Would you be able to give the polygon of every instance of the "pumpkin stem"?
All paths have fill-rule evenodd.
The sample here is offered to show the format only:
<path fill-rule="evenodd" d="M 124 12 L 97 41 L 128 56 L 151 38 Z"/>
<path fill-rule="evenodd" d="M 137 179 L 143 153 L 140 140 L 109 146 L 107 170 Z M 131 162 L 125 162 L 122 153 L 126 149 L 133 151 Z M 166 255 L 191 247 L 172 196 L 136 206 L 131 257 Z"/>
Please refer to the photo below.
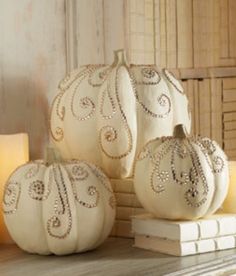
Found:
<path fill-rule="evenodd" d="M 61 155 L 60 154 L 58 150 L 51 146 L 47 146 L 45 153 L 45 162 L 47 166 L 49 166 L 54 163 L 58 163 L 62 161 Z"/>
<path fill-rule="evenodd" d="M 127 66 L 128 64 L 126 57 L 126 53 L 124 49 L 118 49 L 120 50 L 115 50 L 114 53 L 114 59 L 113 66 L 122 65 L 123 65 Z"/>
<path fill-rule="evenodd" d="M 185 126 L 183 124 L 179 124 L 174 127 L 174 131 L 173 136 L 176 138 L 187 138 L 188 136 Z"/>

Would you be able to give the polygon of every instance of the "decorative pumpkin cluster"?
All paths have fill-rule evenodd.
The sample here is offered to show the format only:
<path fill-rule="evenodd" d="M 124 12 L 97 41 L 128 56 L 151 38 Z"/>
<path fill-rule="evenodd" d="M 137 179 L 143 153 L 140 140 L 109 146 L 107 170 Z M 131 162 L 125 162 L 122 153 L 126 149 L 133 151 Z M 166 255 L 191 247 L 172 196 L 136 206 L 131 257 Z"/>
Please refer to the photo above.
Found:
<path fill-rule="evenodd" d="M 57 148 L 64 159 L 81 158 L 88 161 L 64 161 L 49 157 L 46 162 L 40 161 L 31 162 L 17 169 L 11 176 L 6 186 L 3 205 L 6 224 L 12 237 L 20 247 L 29 252 L 44 254 L 66 254 L 90 250 L 101 244 L 108 236 L 114 223 L 115 213 L 115 198 L 109 181 L 98 165 L 111 177 L 116 178 L 132 177 L 133 173 L 134 163 L 137 158 L 134 180 L 136 193 L 144 207 L 150 212 L 157 216 L 174 219 L 179 218 L 191 219 L 212 213 L 219 207 L 226 194 L 228 177 L 226 157 L 216 144 L 208 139 L 188 138 L 183 130 L 183 125 L 189 133 L 191 120 L 187 98 L 179 82 L 166 70 L 158 71 L 155 66 L 143 65 L 127 65 L 123 52 L 117 50 L 114 63 L 110 66 L 104 65 L 92 65 L 84 66 L 70 73 L 59 85 L 59 91 L 52 104 L 50 120 L 50 133 Z M 174 137 L 171 136 L 176 125 Z"/>

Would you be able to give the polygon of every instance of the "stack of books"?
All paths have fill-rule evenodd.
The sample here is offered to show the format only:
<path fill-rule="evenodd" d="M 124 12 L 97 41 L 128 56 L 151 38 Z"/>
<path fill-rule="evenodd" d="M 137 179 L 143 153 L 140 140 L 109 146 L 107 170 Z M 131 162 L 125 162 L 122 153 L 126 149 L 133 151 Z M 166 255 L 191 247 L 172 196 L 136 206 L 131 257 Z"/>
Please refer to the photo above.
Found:
<path fill-rule="evenodd" d="M 116 211 L 116 217 L 114 226 L 111 233 L 111 236 L 120 237 L 132 238 L 133 234 L 131 230 L 131 217 L 135 215 L 141 214 L 145 212 L 137 198 L 134 191 L 133 178 L 127 179 L 111 179 L 112 186 L 116 199 L 117 206 Z"/>
<path fill-rule="evenodd" d="M 140 248 L 159 252 L 176 256 L 184 256 L 197 254 L 234 248 L 236 247 L 236 214 L 228 214 L 218 213 L 203 219 L 192 221 L 173 221 L 162 219 L 158 219 L 149 214 L 145 214 L 137 215 L 132 217 L 132 231 L 134 234 L 134 246 Z"/>

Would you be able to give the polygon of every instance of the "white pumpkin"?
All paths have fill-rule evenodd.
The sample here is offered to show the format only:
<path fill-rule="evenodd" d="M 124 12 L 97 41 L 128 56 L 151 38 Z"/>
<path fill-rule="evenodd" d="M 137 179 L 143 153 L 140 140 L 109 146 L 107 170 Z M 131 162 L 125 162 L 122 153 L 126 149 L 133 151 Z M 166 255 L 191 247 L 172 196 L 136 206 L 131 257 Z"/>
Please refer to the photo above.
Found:
<path fill-rule="evenodd" d="M 102 167 L 109 176 L 115 178 L 124 178 L 132 175 L 135 157 L 144 145 L 151 139 L 165 135 L 171 135 L 175 124 L 184 124 L 190 131 L 190 116 L 188 110 L 188 102 L 180 83 L 166 70 L 159 71 L 155 66 L 147 65 L 127 65 L 123 51 L 117 51 L 114 62 L 111 66 L 105 65 L 93 65 L 83 66 L 69 74 L 59 85 L 59 91 L 52 105 L 50 123 L 51 136 L 64 158 L 80 158 L 88 160 Z"/>
<path fill-rule="evenodd" d="M 158 138 L 149 142 L 140 153 L 136 162 L 134 180 L 135 191 L 139 200 L 145 209 L 157 217 L 171 219 L 195 219 L 212 214 L 221 206 L 227 194 L 229 178 L 228 165 L 227 159 L 224 153 L 215 141 L 211 141 L 209 138 L 193 137 L 187 137 L 183 125 L 176 125 L 173 137 L 168 137 Z"/>
<path fill-rule="evenodd" d="M 42 254 L 53 254 L 62 255 L 90 250 L 97 247 L 106 239 L 110 232 L 114 222 L 115 214 L 115 199 L 108 178 L 104 175 L 102 171 L 95 166 L 87 162 L 73 160 L 75 161 L 56 162 L 49 165 L 41 161 L 30 162 L 18 168 L 10 177 L 5 187 L 3 203 L 4 216 L 5 222 L 10 234 L 19 247 L 28 252 Z"/>

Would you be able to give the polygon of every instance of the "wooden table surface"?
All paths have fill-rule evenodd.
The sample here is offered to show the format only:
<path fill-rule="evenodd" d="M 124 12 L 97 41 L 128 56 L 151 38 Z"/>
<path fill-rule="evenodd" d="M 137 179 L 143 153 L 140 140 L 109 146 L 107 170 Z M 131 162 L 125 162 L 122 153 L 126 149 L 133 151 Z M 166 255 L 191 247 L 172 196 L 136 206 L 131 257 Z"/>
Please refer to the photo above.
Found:
<path fill-rule="evenodd" d="M 101 247 L 93 251 L 81 254 L 77 254 L 66 256 L 43 256 L 28 254 L 19 249 L 16 245 L 0 245 L 0 276 L 38 276 L 57 276 L 98 275 L 104 276 L 119 275 L 131 276 L 140 275 L 167 275 L 172 272 L 180 270 L 194 265 L 204 263 L 222 257 L 228 256 L 236 253 L 236 250 L 228 250 L 214 253 L 210 253 L 193 256 L 183 257 L 174 257 L 162 254 L 135 248 L 132 247 L 133 239 L 109 238 Z"/>

